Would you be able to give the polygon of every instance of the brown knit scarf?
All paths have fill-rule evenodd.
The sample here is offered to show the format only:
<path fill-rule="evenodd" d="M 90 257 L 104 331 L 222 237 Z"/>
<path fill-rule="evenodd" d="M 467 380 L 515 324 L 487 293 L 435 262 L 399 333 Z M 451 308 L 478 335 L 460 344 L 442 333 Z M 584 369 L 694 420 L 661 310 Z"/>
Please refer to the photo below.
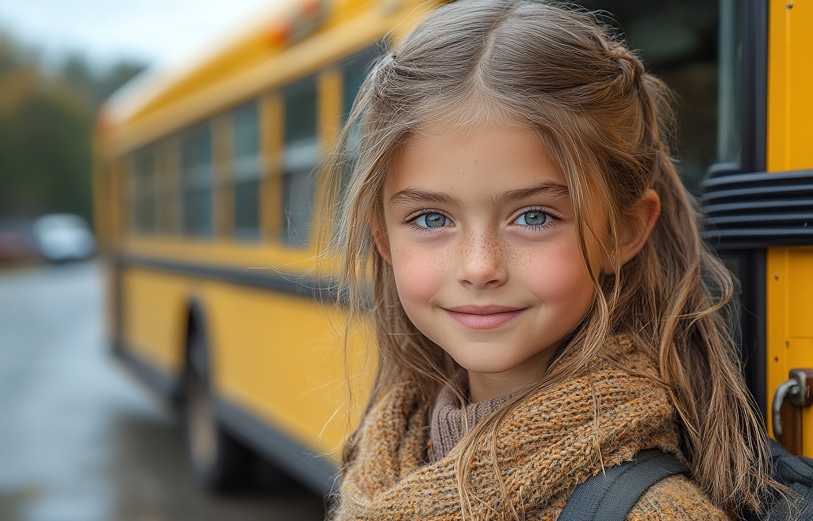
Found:
<path fill-rule="evenodd" d="M 571 379 L 532 396 L 518 405 L 498 428 L 497 441 L 493 454 L 491 438 L 487 436 L 475 443 L 469 478 L 473 519 L 514 519 L 502 498 L 508 497 L 520 520 L 555 519 L 575 486 L 600 469 L 630 459 L 639 450 L 656 447 L 677 453 L 677 442 L 673 422 L 673 410 L 666 391 L 651 378 L 633 375 L 615 367 L 633 367 L 655 376 L 657 371 L 654 361 L 635 349 L 624 336 L 610 340 L 590 375 Z M 456 461 L 460 446 L 435 463 L 427 463 L 429 446 L 427 411 L 433 404 L 419 403 L 414 383 L 402 382 L 392 386 L 390 392 L 368 412 L 359 431 L 360 437 L 340 483 L 339 503 L 332 516 L 335 520 L 462 520 Z M 501 492 L 492 456 L 496 457 L 504 484 L 505 496 Z M 709 515 L 690 519 L 718 519 L 718 515 Z M 690 493 L 703 496 L 698 489 L 690 488 Z"/>

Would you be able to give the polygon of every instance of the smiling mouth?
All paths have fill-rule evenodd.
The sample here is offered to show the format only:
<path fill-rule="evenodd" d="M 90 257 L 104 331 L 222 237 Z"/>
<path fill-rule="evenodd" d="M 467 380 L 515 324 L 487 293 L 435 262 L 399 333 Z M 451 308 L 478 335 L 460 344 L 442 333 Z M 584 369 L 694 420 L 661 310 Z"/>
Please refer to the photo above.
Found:
<path fill-rule="evenodd" d="M 444 308 L 447 313 L 457 322 L 463 326 L 470 329 L 494 329 L 506 324 L 521 314 L 525 310 L 522 308 L 515 308 L 500 306 L 464 306 L 453 308 Z"/>

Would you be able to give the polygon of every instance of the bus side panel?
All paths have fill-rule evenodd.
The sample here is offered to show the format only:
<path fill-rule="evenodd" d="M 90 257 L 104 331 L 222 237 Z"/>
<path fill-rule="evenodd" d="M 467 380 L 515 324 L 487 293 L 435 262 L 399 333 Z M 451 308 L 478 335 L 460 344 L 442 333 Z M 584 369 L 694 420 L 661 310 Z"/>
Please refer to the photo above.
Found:
<path fill-rule="evenodd" d="M 813 168 L 813 148 L 809 145 L 813 132 L 813 96 L 813 47 L 810 36 L 813 31 L 813 3 L 799 1 L 771 0 L 769 9 L 768 116 L 767 168 L 770 173 Z M 768 248 L 767 256 L 767 314 L 766 318 L 767 346 L 767 403 L 769 411 L 774 392 L 781 383 L 787 380 L 791 369 L 813 368 L 813 248 L 806 246 Z M 791 413 L 800 415 L 802 426 L 802 454 L 813 456 L 813 410 L 807 408 L 801 411 L 790 409 Z M 770 432 L 773 436 L 772 422 L 768 421 Z"/>
<path fill-rule="evenodd" d="M 214 283 L 207 285 L 205 294 L 210 318 L 209 330 L 216 370 L 217 394 L 313 451 L 338 457 L 336 452 L 348 431 L 349 421 L 357 419 L 358 414 L 347 410 L 348 389 L 345 377 L 345 358 L 342 338 L 345 318 L 340 311 L 316 300 L 290 294 Z M 366 387 L 359 395 L 365 397 Z M 355 403 L 355 409 L 364 404 Z"/>
<path fill-rule="evenodd" d="M 195 292 L 189 282 L 176 276 L 156 271 L 134 267 L 121 267 L 123 338 L 125 348 L 133 355 L 156 370 L 170 377 L 180 375 L 184 364 L 184 352 L 186 313 L 190 293 Z"/>
<path fill-rule="evenodd" d="M 772 0 L 769 17 L 769 44 L 768 127 L 767 168 L 769 172 L 796 170 L 813 168 L 813 149 L 810 145 L 813 129 L 811 122 L 813 115 L 813 48 L 810 35 L 813 30 L 813 3 L 799 1 L 793 2 Z"/>
<path fill-rule="evenodd" d="M 768 353 L 768 389 L 773 390 L 788 378 L 790 369 L 813 368 L 813 248 L 808 247 L 798 248 L 774 248 L 769 251 L 767 262 L 768 286 L 767 296 L 768 302 L 767 316 L 769 325 L 767 349 Z M 802 450 L 804 454 L 813 454 L 813 414 L 806 410 L 801 416 L 803 437 Z M 773 435 L 773 429 L 769 422 L 771 435 Z"/>

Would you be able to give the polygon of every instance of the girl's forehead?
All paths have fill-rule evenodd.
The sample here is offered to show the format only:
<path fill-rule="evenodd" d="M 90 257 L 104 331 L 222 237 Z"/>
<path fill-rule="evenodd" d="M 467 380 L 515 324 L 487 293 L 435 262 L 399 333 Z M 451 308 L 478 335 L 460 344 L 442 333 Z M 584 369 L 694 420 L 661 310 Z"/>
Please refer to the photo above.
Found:
<path fill-rule="evenodd" d="M 477 183 L 503 188 L 530 188 L 545 182 L 568 188 L 567 179 L 545 148 L 538 134 L 530 126 L 517 124 L 503 125 L 484 125 L 464 129 L 437 123 L 412 136 L 395 160 L 387 177 L 388 192 L 414 184 L 443 186 L 454 180 L 458 183 Z"/>
<path fill-rule="evenodd" d="M 404 143 L 404 148 L 428 146 L 441 140 L 455 140 L 463 143 L 475 141 L 477 137 L 484 135 L 503 138 L 522 135 L 525 139 L 536 141 L 539 147 L 544 148 L 544 143 L 540 135 L 530 123 L 504 114 L 494 115 L 490 117 L 476 114 L 468 117 L 457 118 L 449 114 L 444 114 L 439 117 L 430 118 L 415 127 Z M 456 112 L 466 112 L 465 108 L 458 107 Z M 472 107 L 472 111 L 476 112 L 476 108 Z"/>
<path fill-rule="evenodd" d="M 399 161 L 405 155 L 426 154 L 435 151 L 439 160 L 445 157 L 451 149 L 462 150 L 468 149 L 473 157 L 482 154 L 487 150 L 500 155 L 506 148 L 542 156 L 548 162 L 553 163 L 557 170 L 561 171 L 546 143 L 537 130 L 527 123 L 516 120 L 489 122 L 474 125 L 461 126 L 442 122 L 431 122 L 421 126 L 405 140 L 397 156 Z"/>

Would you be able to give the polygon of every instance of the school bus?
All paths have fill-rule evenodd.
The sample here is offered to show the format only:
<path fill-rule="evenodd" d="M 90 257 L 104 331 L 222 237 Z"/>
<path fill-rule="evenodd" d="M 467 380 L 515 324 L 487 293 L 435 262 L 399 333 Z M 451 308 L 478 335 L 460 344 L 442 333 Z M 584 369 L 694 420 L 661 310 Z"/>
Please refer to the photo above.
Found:
<path fill-rule="evenodd" d="M 388 38 L 397 38 L 438 2 L 417 0 L 290 0 L 275 7 L 178 70 L 159 72 L 141 78 L 108 101 L 100 112 L 94 140 L 95 224 L 105 262 L 108 284 L 110 345 L 121 361 L 183 412 L 191 468 L 204 486 L 217 491 L 238 484 L 253 456 L 260 455 L 319 492 L 330 490 L 342 441 L 359 412 L 372 363 L 363 348 L 365 338 L 350 342 L 350 358 L 344 356 L 342 311 L 327 273 L 315 271 L 316 238 L 329 231 L 330 223 L 320 220 L 323 193 L 313 173 L 322 153 L 330 149 L 368 68 Z M 810 2 L 741 0 L 596 1 L 583 4 L 610 12 L 649 66 L 677 91 L 681 100 L 680 169 L 688 188 L 703 195 L 708 237 L 742 281 L 740 334 L 747 379 L 773 433 L 771 408 L 776 388 L 782 387 L 785 444 L 813 455 L 813 421 L 801 373 L 788 371 L 813 367 L 813 225 L 807 227 L 813 208 L 813 147 L 805 146 L 811 135 L 807 122 L 813 115 L 813 58 L 804 38 L 813 28 Z M 347 363 L 354 363 L 354 400 L 348 401 Z"/>
<path fill-rule="evenodd" d="M 813 47 L 809 44 L 813 26 L 813 4 L 802 1 L 726 1 L 722 3 L 729 24 L 721 53 L 721 76 L 729 82 L 721 92 L 721 139 L 720 162 L 712 166 L 704 187 L 703 205 L 708 220 L 707 236 L 741 280 L 741 343 L 749 387 L 763 409 L 770 433 L 796 454 L 813 455 L 813 395 L 809 392 L 813 381 L 813 149 L 810 145 L 813 134 Z"/>
<path fill-rule="evenodd" d="M 273 3 L 252 27 L 240 27 L 227 42 L 220 42 L 178 70 L 160 71 L 136 81 L 106 103 L 99 114 L 94 143 L 96 226 L 106 261 L 110 307 L 110 341 L 117 356 L 159 393 L 183 406 L 191 466 L 204 485 L 213 489 L 228 488 L 245 476 L 250 447 L 319 492 L 330 489 L 341 443 L 357 411 L 349 411 L 342 334 L 344 318 L 327 274 L 315 271 L 316 239 L 324 229 L 318 218 L 322 195 L 313 172 L 322 152 L 328 150 L 384 37 L 407 29 L 432 3 L 412 1 L 298 0 Z M 363 394 L 364 378 L 354 389 Z"/>

